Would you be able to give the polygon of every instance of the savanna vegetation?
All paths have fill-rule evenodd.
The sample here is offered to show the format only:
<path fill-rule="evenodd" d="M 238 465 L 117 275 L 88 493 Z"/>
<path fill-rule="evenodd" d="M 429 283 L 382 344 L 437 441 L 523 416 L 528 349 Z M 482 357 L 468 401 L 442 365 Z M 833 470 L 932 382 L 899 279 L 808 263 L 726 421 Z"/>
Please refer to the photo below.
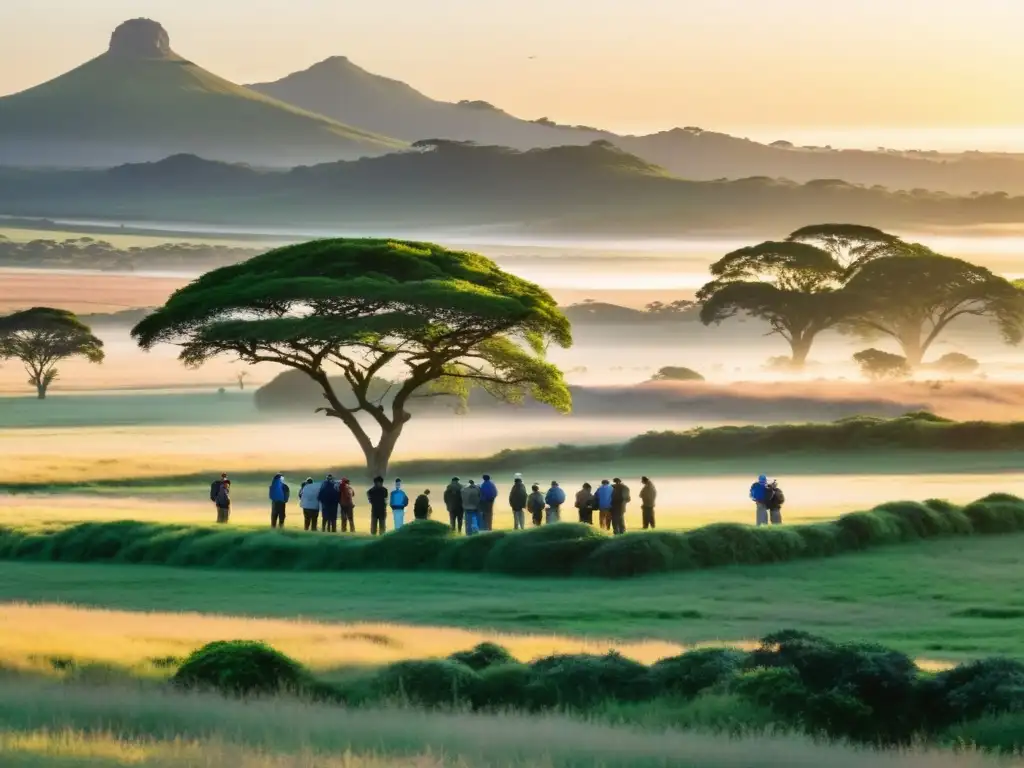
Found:
<path fill-rule="evenodd" d="M 218 244 L 177 242 L 146 246 L 117 247 L 106 241 L 84 236 L 61 240 L 39 239 L 23 242 L 14 241 L 0 234 L 0 267 L 23 268 L 53 268 L 107 270 L 125 270 L 146 269 L 161 270 L 206 268 L 234 263 L 250 258 L 260 253 L 260 249 L 232 247 Z"/>
<path fill-rule="evenodd" d="M 39 400 L 45 399 L 49 388 L 59 376 L 58 363 L 73 357 L 82 357 L 93 363 L 102 363 L 104 356 L 103 343 L 73 312 L 46 307 L 36 307 L 0 317 L 0 360 L 16 360 L 22 363 L 29 376 L 28 384 L 35 388 Z"/>

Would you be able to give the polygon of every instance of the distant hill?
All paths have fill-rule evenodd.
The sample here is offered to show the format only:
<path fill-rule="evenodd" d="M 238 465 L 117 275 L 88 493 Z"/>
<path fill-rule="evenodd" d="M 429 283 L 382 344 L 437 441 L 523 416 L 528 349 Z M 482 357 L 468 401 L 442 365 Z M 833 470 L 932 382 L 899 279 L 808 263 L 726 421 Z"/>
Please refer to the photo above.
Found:
<path fill-rule="evenodd" d="M 257 84 L 249 87 L 274 98 L 377 133 L 411 141 L 439 138 L 524 149 L 588 143 L 603 138 L 681 177 L 699 180 L 764 176 L 804 182 L 822 178 L 839 178 L 853 183 L 906 189 L 921 188 L 967 194 L 976 191 L 1005 191 L 1024 194 L 1024 156 L 975 153 L 947 154 L 919 151 L 836 150 L 823 147 L 797 147 L 783 139 L 770 145 L 694 127 L 679 128 L 645 136 L 620 136 L 597 128 L 559 125 L 547 119 L 524 120 L 483 101 L 452 103 L 432 99 L 404 82 L 372 74 L 340 55 L 274 82 Z"/>
<path fill-rule="evenodd" d="M 154 163 L 127 165 L 103 171 L 50 171 L 0 170 L 0 212 L 23 217 L 71 217 L 126 221 L 202 222 L 221 225 L 328 228 L 367 233 L 421 235 L 456 231 L 605 236 L 670 236 L 688 233 L 788 231 L 812 221 L 844 220 L 896 230 L 940 224 L 946 226 L 1024 222 L 1024 198 L 1002 194 L 959 196 L 923 191 L 901 192 L 822 179 L 802 184 L 765 178 L 702 182 L 674 178 L 661 169 L 606 142 L 525 151 L 438 141 L 417 144 L 416 151 L 298 168 L 285 172 L 259 170 L 182 155 Z"/>
<path fill-rule="evenodd" d="M 282 167 L 383 153 L 404 147 L 404 143 L 342 124 L 228 82 L 175 54 L 165 29 L 151 20 L 137 19 L 123 23 L 113 33 L 108 51 L 66 74 L 21 93 L 0 98 L 0 165 L 63 167 L 103 167 L 126 162 L 155 160 L 176 153 L 194 153 L 226 160 Z"/>

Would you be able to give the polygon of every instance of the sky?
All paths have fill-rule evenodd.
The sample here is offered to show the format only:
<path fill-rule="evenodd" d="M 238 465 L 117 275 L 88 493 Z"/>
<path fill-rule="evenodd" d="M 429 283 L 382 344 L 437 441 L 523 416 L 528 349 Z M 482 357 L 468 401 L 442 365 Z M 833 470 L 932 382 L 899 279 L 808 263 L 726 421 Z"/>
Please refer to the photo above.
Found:
<path fill-rule="evenodd" d="M 680 125 L 735 132 L 762 139 L 836 136 L 836 144 L 883 143 L 888 136 L 939 143 L 973 136 L 978 148 L 997 148 L 1001 142 L 1024 146 L 1024 0 L 416 0 L 0 0 L 0 94 L 13 93 L 53 77 L 104 51 L 114 26 L 127 18 L 147 16 L 163 23 L 178 54 L 241 84 L 276 79 L 332 55 L 345 55 L 370 71 L 405 81 L 432 97 L 448 100 L 484 99 L 520 116 L 599 126 L 626 132 L 648 132 Z"/>

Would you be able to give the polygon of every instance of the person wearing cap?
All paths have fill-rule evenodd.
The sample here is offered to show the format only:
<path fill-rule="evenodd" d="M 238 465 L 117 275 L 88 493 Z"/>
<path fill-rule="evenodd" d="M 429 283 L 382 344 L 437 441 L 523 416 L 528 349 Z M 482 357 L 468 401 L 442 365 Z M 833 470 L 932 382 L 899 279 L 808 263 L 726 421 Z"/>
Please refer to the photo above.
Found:
<path fill-rule="evenodd" d="M 762 474 L 758 478 L 756 482 L 751 486 L 749 495 L 751 500 L 755 503 L 755 522 L 757 526 L 767 525 L 769 521 L 768 505 L 771 493 L 766 476 Z"/>
<path fill-rule="evenodd" d="M 513 485 L 509 495 L 509 504 L 513 512 L 514 524 L 514 530 L 522 530 L 525 526 L 525 510 L 527 506 L 528 498 L 528 492 L 521 475 L 517 473 L 515 476 Z"/>
<path fill-rule="evenodd" d="M 453 477 L 451 483 L 446 487 L 443 498 L 449 517 L 451 529 L 461 534 L 463 528 L 464 512 L 463 508 L 462 493 L 463 487 L 458 477 Z"/>
<path fill-rule="evenodd" d="M 321 488 L 321 484 L 314 481 L 312 477 L 308 477 L 303 483 L 299 492 L 299 500 L 303 515 L 303 524 L 304 530 L 317 530 L 317 523 L 319 516 L 320 509 L 319 494 Z"/>
<path fill-rule="evenodd" d="M 491 479 L 490 475 L 484 474 L 482 477 L 482 482 L 479 487 L 480 493 L 480 501 L 479 510 L 481 531 L 489 531 L 493 530 L 493 520 L 494 504 L 498 495 L 498 489 L 495 483 Z"/>

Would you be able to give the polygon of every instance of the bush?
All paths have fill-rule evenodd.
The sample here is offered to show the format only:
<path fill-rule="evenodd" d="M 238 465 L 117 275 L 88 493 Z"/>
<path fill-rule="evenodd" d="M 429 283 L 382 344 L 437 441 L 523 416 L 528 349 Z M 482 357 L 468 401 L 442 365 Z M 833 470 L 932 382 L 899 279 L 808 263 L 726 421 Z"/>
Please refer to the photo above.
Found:
<path fill-rule="evenodd" d="M 577 523 L 563 523 L 556 525 L 545 526 L 507 535 L 489 551 L 484 563 L 484 570 L 512 575 L 531 576 L 563 576 L 571 574 L 579 563 L 608 540 L 599 530 L 591 526 Z"/>
<path fill-rule="evenodd" d="M 667 366 L 659 369 L 652 377 L 652 381 L 698 382 L 705 382 L 705 377 L 693 370 L 685 367 Z"/>
<path fill-rule="evenodd" d="M 206 645 L 192 653 L 184 662 L 171 679 L 172 684 L 181 688 L 214 690 L 226 695 L 238 696 L 271 695 L 285 692 L 298 693 L 310 690 L 312 678 L 302 665 L 263 643 L 248 641 L 218 641 Z"/>
<path fill-rule="evenodd" d="M 457 706 L 470 700 L 477 687 L 479 678 L 475 672 L 464 664 L 447 660 L 409 660 L 391 664 L 381 670 L 376 679 L 376 691 L 378 695 L 387 698 L 394 698 L 427 707 Z"/>
<path fill-rule="evenodd" d="M 953 374 L 966 374 L 974 372 L 980 367 L 979 361 L 967 355 L 956 352 L 952 352 L 944 355 L 928 367 L 937 370 Z"/>
<path fill-rule="evenodd" d="M 517 663 L 516 659 L 507 649 L 494 643 L 484 642 L 467 651 L 460 651 L 452 654 L 447 658 L 454 662 L 460 663 L 478 672 L 493 666 Z"/>
<path fill-rule="evenodd" d="M 935 727 L 943 728 L 989 716 L 1024 712 L 1024 664 L 1014 660 L 999 658 L 990 658 L 965 664 L 939 673 L 922 683 L 923 701 L 929 720 Z"/>
<path fill-rule="evenodd" d="M 708 689 L 733 680 L 746 660 L 746 654 L 740 651 L 726 648 L 709 648 L 691 651 L 678 656 L 663 659 L 652 666 L 650 672 L 655 692 L 692 698 Z"/>
<path fill-rule="evenodd" d="M 584 709 L 608 699 L 623 701 L 637 701 L 649 697 L 653 689 L 646 666 L 613 652 L 603 656 L 581 654 L 557 655 L 536 660 L 530 666 L 537 678 L 533 687 L 535 699 L 574 709 Z"/>
<path fill-rule="evenodd" d="M 913 373 L 905 357 L 872 348 L 855 353 L 852 358 L 859 366 L 863 376 L 871 380 L 900 379 L 908 378 Z"/>
<path fill-rule="evenodd" d="M 649 534 L 629 534 L 604 541 L 577 565 L 576 572 L 581 575 L 609 578 L 622 578 L 683 569 L 687 566 L 692 566 L 692 553 L 684 537 L 678 534 L 653 535 Z M 674 548 L 668 544 L 673 540 L 679 544 Z"/>
<path fill-rule="evenodd" d="M 537 676 L 529 666 L 515 662 L 488 666 L 480 671 L 478 680 L 472 694 L 472 704 L 476 709 L 499 710 L 513 709 L 520 710 L 532 710 L 554 705 L 554 700 L 544 700 L 545 689 L 538 685 Z"/>

